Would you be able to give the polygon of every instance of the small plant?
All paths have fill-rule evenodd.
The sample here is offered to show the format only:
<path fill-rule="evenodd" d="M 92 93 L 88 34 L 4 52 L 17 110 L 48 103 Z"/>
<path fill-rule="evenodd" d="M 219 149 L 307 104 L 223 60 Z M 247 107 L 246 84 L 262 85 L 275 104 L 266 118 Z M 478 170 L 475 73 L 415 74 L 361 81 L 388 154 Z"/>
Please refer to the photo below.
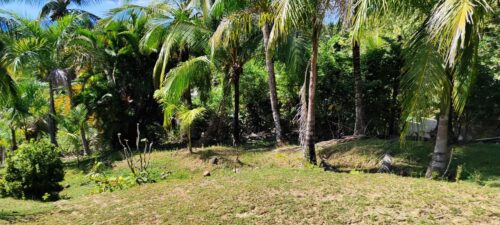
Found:
<path fill-rule="evenodd" d="M 120 144 L 123 148 L 122 156 L 126 159 L 129 168 L 135 178 L 137 184 L 148 183 L 152 183 L 156 181 L 150 177 L 150 173 L 148 169 L 150 162 L 153 142 L 149 143 L 147 138 L 141 139 L 140 134 L 139 124 L 138 122 L 137 127 L 136 147 L 139 153 L 138 156 L 138 160 L 134 160 L 134 154 L 131 148 L 127 139 L 122 140 L 120 132 L 118 135 L 118 139 Z M 140 143 L 143 142 L 144 144 L 143 150 L 141 152 Z"/>
<path fill-rule="evenodd" d="M 121 177 L 123 176 L 115 177 L 109 177 L 102 173 L 90 173 L 88 176 L 90 180 L 94 182 L 96 185 L 96 189 L 98 193 L 107 192 L 112 192 L 118 190 L 122 190 L 130 187 L 134 185 L 135 183 L 134 179 L 131 177 Z"/>
<path fill-rule="evenodd" d="M 7 165 L 4 180 L 4 184 L 5 194 L 17 198 L 28 198 L 35 199 L 54 200 L 58 198 L 58 194 L 63 188 L 59 183 L 64 177 L 63 164 L 61 160 L 59 151 L 45 138 L 40 141 L 20 145 L 18 150 L 16 150 L 14 155 L 10 156 L 7 161 Z"/>
<path fill-rule="evenodd" d="M 470 175 L 470 180 L 471 180 L 476 183 L 482 185 L 483 181 L 482 183 L 482 175 L 480 171 L 476 170 L 474 170 Z"/>
<path fill-rule="evenodd" d="M 456 182 L 459 182 L 461 179 L 463 174 L 464 168 L 463 170 L 463 165 L 458 165 L 457 168 L 455 179 Z"/>

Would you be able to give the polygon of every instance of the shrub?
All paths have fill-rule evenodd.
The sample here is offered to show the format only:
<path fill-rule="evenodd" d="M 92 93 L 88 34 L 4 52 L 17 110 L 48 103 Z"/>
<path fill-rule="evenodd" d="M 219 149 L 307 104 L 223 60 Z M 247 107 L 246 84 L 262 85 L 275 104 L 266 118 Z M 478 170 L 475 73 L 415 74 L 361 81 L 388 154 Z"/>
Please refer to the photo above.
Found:
<path fill-rule="evenodd" d="M 4 180 L 4 186 L 6 195 L 18 198 L 27 198 L 36 199 L 53 200 L 58 198 L 58 194 L 63 188 L 58 182 L 62 181 L 64 177 L 63 165 L 61 160 L 59 151 L 50 143 L 45 139 L 40 141 L 21 145 L 12 156 L 7 159 L 7 163 Z"/>

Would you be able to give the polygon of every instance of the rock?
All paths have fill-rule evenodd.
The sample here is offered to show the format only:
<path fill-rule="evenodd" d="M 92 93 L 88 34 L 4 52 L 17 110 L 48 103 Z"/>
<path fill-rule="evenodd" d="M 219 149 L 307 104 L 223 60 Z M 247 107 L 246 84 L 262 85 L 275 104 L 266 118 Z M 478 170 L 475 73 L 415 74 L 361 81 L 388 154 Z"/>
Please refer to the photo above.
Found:
<path fill-rule="evenodd" d="M 205 171 L 203 174 L 204 177 L 211 176 L 211 175 L 210 171 Z"/>
<path fill-rule="evenodd" d="M 66 184 L 62 187 L 67 188 L 68 188 L 72 185 L 69 184 Z"/>
<path fill-rule="evenodd" d="M 173 173 L 170 171 L 166 171 L 168 172 L 163 172 L 160 177 L 161 179 L 165 179 Z"/>
<path fill-rule="evenodd" d="M 387 173 L 391 172 L 392 162 L 392 156 L 390 154 L 386 153 L 382 158 L 380 162 L 379 161 L 380 166 L 378 170 L 379 173 Z"/>
<path fill-rule="evenodd" d="M 209 162 L 210 162 L 211 165 L 218 165 L 219 159 L 219 158 L 215 156 L 211 158 Z"/>
<path fill-rule="evenodd" d="M 240 168 L 234 168 L 233 171 L 235 173 L 240 173 Z"/>

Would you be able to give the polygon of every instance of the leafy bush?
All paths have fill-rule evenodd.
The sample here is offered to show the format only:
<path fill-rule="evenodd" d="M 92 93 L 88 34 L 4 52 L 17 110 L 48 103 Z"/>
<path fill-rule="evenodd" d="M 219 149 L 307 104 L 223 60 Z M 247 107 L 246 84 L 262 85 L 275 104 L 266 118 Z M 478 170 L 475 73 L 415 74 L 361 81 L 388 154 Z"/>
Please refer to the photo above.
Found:
<path fill-rule="evenodd" d="M 59 151 L 47 140 L 39 141 L 21 145 L 12 156 L 7 159 L 7 163 L 3 185 L 5 190 L 5 194 L 17 198 L 48 199 L 53 200 L 58 198 L 58 194 L 63 188 L 58 182 L 62 181 L 64 177 L 63 165 L 61 160 Z"/>

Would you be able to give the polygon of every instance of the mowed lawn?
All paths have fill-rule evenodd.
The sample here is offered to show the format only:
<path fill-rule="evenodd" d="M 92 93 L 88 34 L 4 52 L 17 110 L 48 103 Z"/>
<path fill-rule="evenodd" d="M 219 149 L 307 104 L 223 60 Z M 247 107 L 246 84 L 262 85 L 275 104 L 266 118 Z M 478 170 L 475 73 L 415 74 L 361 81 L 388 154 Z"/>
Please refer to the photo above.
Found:
<path fill-rule="evenodd" d="M 93 185 L 87 182 L 83 172 L 79 173 L 70 170 L 66 181 L 72 185 L 61 193 L 70 199 L 49 203 L 45 203 L 7 199 L 0 199 L 0 223 L 51 224 L 381 224 L 500 224 L 500 188 L 479 185 L 473 182 L 456 182 L 434 181 L 421 178 L 404 177 L 390 174 L 373 174 L 360 172 L 356 170 L 346 173 L 325 172 L 321 168 L 302 166 L 301 153 L 293 150 L 278 151 L 256 148 L 240 151 L 223 147 L 214 147 L 200 150 L 194 155 L 189 155 L 186 151 L 168 152 L 157 152 L 153 154 L 153 168 L 172 172 L 172 176 L 153 184 L 147 184 L 109 193 L 93 193 Z M 124 162 L 116 162 L 110 173 L 117 174 L 124 174 L 127 168 Z M 378 141 L 358 141 L 357 149 L 364 145 L 373 147 Z M 219 165 L 211 165 L 208 160 L 216 155 L 220 160 Z M 208 169 L 212 176 L 204 177 L 202 173 Z M 499 145 L 491 145 L 492 152 Z"/>

